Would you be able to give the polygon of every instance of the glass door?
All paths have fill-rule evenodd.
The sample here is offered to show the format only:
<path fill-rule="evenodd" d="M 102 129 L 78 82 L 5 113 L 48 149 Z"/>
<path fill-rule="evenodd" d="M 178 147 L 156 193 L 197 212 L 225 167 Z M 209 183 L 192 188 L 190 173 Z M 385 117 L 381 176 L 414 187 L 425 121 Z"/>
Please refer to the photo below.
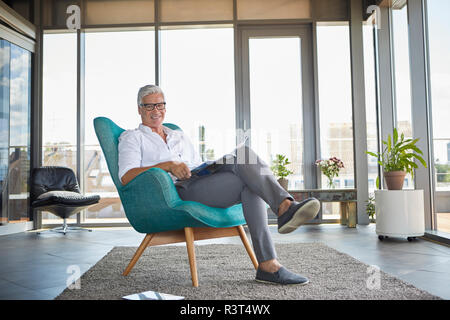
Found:
<path fill-rule="evenodd" d="M 240 30 L 241 43 L 242 89 L 242 98 L 238 120 L 240 126 L 250 138 L 250 145 L 267 164 L 271 165 L 278 155 L 283 155 L 291 162 L 287 167 L 292 173 L 288 178 L 288 191 L 317 188 L 316 171 L 314 166 L 315 156 L 315 125 L 314 109 L 313 72 L 311 34 L 311 26 L 300 26 L 298 27 L 245 27 Z"/>

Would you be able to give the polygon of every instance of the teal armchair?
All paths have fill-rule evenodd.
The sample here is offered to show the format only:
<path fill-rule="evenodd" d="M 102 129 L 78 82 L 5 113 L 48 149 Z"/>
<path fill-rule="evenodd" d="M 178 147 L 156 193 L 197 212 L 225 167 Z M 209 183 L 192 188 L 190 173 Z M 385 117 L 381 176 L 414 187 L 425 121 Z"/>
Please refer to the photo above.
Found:
<path fill-rule="evenodd" d="M 200 203 L 191 201 L 183 201 L 178 194 L 172 180 L 167 172 L 158 168 L 152 168 L 140 174 L 126 185 L 122 185 L 118 175 L 118 138 L 124 130 L 109 119 L 104 117 L 94 118 L 95 131 L 106 159 L 108 169 L 119 194 L 126 215 L 131 225 L 137 232 L 146 234 L 141 244 L 123 274 L 127 276 L 139 259 L 146 247 L 179 242 L 186 242 L 193 286 L 198 287 L 198 281 L 195 258 L 194 241 L 199 240 L 239 235 L 246 249 L 255 268 L 259 267 L 256 258 L 242 226 L 245 222 L 242 211 L 242 205 L 238 204 L 228 208 L 217 208 L 209 207 Z M 174 124 L 163 124 L 171 129 L 182 130 Z"/>

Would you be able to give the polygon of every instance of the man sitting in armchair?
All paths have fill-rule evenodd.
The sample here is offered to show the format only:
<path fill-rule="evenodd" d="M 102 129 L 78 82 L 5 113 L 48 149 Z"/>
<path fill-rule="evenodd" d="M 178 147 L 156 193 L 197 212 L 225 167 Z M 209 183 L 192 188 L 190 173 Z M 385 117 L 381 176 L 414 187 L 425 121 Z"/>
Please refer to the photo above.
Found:
<path fill-rule="evenodd" d="M 280 284 L 308 284 L 308 278 L 289 271 L 279 263 L 267 223 L 266 202 L 278 216 L 278 231 L 283 234 L 291 232 L 316 216 L 320 208 L 320 203 L 317 199 L 311 198 L 299 203 L 284 189 L 280 186 L 268 167 L 251 148 L 243 146 L 236 153 L 245 155 L 244 159 L 225 164 L 212 174 L 203 176 L 187 185 L 176 185 L 177 191 L 182 200 L 199 202 L 211 207 L 227 208 L 237 203 L 242 203 L 244 216 L 248 226 L 259 265 L 256 275 L 256 281 Z M 168 172 L 174 181 L 191 179 L 191 170 L 203 164 L 187 136 L 182 131 L 169 129 L 163 125 L 166 112 L 166 102 L 161 88 L 154 85 L 148 85 L 141 88 L 138 93 L 138 112 L 142 120 L 138 128 L 123 132 L 119 139 L 119 177 L 124 185 L 146 170 L 156 167 Z"/>

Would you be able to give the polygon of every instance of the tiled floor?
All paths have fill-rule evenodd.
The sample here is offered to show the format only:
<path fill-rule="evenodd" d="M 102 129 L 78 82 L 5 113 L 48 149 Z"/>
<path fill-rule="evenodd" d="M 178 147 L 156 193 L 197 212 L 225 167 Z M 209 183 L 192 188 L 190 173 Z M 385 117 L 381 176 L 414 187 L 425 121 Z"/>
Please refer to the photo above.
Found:
<path fill-rule="evenodd" d="M 72 233 L 65 236 L 58 234 L 50 234 L 40 235 L 30 232 L 0 237 L 0 299 L 52 299 L 65 289 L 67 280 L 71 274 L 67 272 L 70 265 L 78 266 L 82 274 L 90 268 L 115 246 L 138 246 L 144 235 L 136 233 L 132 228 L 99 229 L 90 232 Z M 338 225 L 307 225 L 288 235 L 278 235 L 275 226 L 270 226 L 275 243 L 322 242 L 369 265 L 377 265 L 384 271 L 431 293 L 450 300 L 450 247 L 419 239 L 411 243 L 403 239 L 390 238 L 380 243 L 375 232 L 375 225 L 359 226 L 355 230 Z M 235 237 L 201 241 L 197 244 L 222 243 L 240 243 L 240 239 Z"/>

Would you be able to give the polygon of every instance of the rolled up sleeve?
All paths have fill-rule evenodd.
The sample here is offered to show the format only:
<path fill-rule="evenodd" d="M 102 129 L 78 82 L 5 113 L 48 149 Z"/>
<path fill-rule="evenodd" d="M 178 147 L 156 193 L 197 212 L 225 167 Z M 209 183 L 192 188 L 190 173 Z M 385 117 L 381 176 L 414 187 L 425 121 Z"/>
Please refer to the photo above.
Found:
<path fill-rule="evenodd" d="M 131 169 L 141 167 L 142 155 L 141 149 L 141 145 L 139 137 L 135 132 L 129 131 L 124 131 L 119 138 L 118 151 L 118 162 L 119 172 L 118 170 L 119 179 L 121 180 L 123 176 Z"/>

